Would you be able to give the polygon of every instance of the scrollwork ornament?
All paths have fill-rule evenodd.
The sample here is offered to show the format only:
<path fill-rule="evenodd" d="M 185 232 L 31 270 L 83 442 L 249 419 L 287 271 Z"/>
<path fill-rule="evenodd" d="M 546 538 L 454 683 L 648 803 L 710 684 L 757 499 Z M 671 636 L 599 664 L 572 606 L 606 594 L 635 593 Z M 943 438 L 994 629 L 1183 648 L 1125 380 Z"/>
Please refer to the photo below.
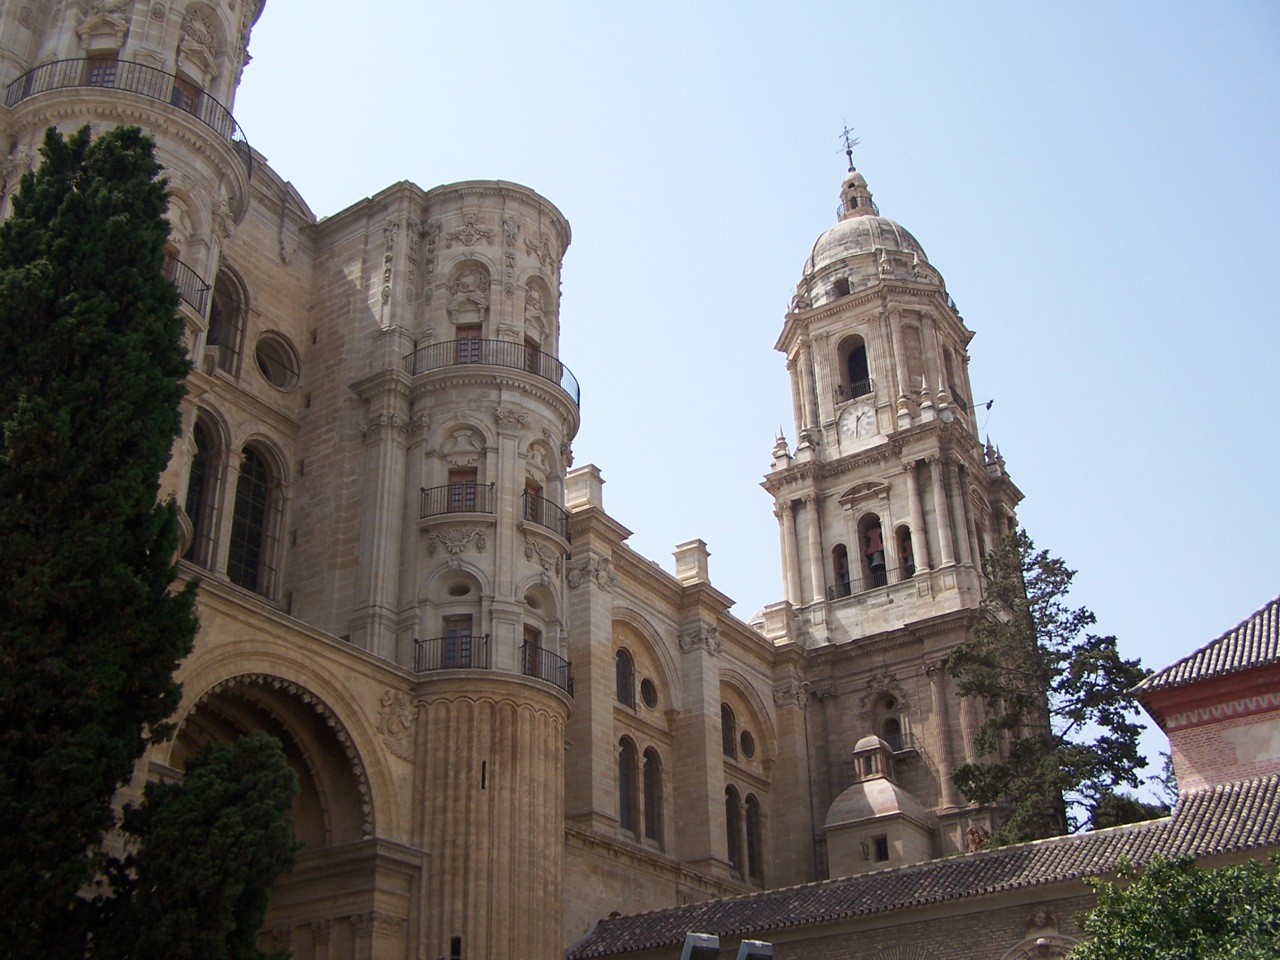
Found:
<path fill-rule="evenodd" d="M 794 679 L 787 679 L 777 684 L 773 691 L 773 702 L 779 706 L 794 706 L 804 710 L 807 704 L 808 683 Z"/>
<path fill-rule="evenodd" d="M 605 558 L 587 557 L 567 570 L 566 581 L 570 589 L 576 589 L 585 584 L 593 583 L 600 588 L 611 591 L 618 584 L 619 579 L 613 568 L 612 560 Z"/>
<path fill-rule="evenodd" d="M 481 530 L 473 528 L 457 528 L 431 532 L 428 539 L 428 555 L 435 555 L 437 548 L 443 548 L 451 557 L 457 557 L 465 551 L 468 544 L 474 543 L 477 553 L 483 553 L 487 546 L 487 539 Z"/>

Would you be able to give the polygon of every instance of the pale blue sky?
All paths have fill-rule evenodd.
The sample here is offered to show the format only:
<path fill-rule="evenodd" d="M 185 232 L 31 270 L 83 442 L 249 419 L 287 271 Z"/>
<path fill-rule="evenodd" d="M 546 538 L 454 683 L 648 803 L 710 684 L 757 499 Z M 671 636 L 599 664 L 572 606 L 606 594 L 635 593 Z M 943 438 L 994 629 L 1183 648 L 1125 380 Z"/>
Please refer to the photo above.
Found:
<path fill-rule="evenodd" d="M 699 536 L 710 544 L 712 579 L 745 617 L 781 596 L 777 526 L 760 483 L 779 424 L 794 443 L 788 380 L 774 342 L 809 246 L 834 220 L 844 162 L 838 132 L 848 122 L 863 142 L 854 156 L 882 211 L 918 237 L 973 330 L 971 377 L 976 400 L 996 399 L 985 426 L 1026 497 L 1019 516 L 1033 537 L 1079 570 L 1074 601 L 1092 607 L 1126 653 L 1159 668 L 1230 628 L 1280 591 L 1277 264 L 1280 212 L 1277 172 L 1280 6 L 1272 2 L 1116 3 L 583 2 L 381 3 L 367 7 L 317 0 L 267 0 L 234 111 L 250 140 L 323 217 L 404 178 L 424 185 L 487 177 L 525 183 L 557 204 L 574 227 L 563 275 L 561 356 L 582 382 L 582 429 L 574 445 L 576 463 L 602 467 L 607 510 L 635 532 L 629 544 L 670 570 L 673 545 Z"/>

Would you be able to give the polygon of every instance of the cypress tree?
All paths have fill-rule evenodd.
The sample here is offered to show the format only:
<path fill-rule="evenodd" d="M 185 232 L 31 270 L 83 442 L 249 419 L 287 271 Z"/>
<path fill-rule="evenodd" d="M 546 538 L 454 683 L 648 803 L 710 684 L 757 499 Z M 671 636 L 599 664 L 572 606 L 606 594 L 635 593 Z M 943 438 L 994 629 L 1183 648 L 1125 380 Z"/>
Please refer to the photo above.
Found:
<path fill-rule="evenodd" d="M 111 801 L 150 741 L 169 734 L 165 722 L 180 700 L 175 666 L 190 650 L 196 628 L 193 585 L 173 591 L 178 533 L 175 504 L 157 502 L 158 481 L 180 429 L 181 382 L 187 371 L 176 289 L 163 275 L 167 196 L 150 140 L 135 128 L 117 128 L 93 140 L 87 127 L 65 139 L 51 129 L 42 145 L 43 164 L 22 178 L 10 219 L 0 226 L 0 899 L 0 956 L 84 956 L 85 904 L 76 894 L 104 868 L 101 840 L 115 822 Z"/>

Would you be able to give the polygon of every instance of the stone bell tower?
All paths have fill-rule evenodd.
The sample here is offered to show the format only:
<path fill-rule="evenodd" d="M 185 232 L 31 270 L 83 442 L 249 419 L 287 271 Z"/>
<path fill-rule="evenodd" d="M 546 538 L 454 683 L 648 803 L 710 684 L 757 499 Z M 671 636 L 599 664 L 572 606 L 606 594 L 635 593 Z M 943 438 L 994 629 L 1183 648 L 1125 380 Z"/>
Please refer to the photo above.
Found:
<path fill-rule="evenodd" d="M 919 242 L 904 227 L 881 215 L 864 178 L 851 162 L 840 189 L 839 221 L 817 239 L 810 251 L 776 347 L 786 355 L 792 386 L 796 447 L 779 436 L 764 486 L 774 497 L 780 533 L 789 634 L 807 648 L 823 721 L 817 725 L 818 754 L 829 758 L 815 798 L 814 823 L 827 822 L 827 808 L 847 785 L 841 779 L 854 745 L 868 735 L 878 736 L 899 755 L 899 782 L 941 822 L 938 853 L 961 849 L 967 822 L 950 776 L 955 766 L 973 757 L 974 707 L 957 701 L 941 664 L 950 647 L 963 640 L 982 600 L 982 560 L 994 538 L 1013 528 L 1020 493 L 1007 476 L 997 450 L 980 442 L 974 396 L 968 377 L 968 344 L 973 336 Z"/>

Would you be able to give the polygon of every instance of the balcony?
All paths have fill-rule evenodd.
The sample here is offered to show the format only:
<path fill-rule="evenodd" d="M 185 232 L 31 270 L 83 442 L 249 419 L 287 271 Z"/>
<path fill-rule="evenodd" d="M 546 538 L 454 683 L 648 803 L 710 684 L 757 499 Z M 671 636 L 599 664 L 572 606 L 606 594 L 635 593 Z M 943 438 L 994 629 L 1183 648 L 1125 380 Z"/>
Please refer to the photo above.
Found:
<path fill-rule="evenodd" d="M 550 530 L 566 541 L 571 541 L 568 529 L 568 515 L 564 509 L 546 498 L 525 491 L 522 495 L 522 517 L 526 520 Z"/>
<path fill-rule="evenodd" d="M 6 89 L 5 104 L 11 108 L 29 97 L 52 90 L 72 88 L 94 88 L 119 90 L 169 104 L 195 117 L 224 139 L 244 162 L 247 176 L 252 174 L 252 150 L 231 113 L 218 101 L 176 75 L 138 63 L 101 58 L 51 61 L 36 67 L 11 82 Z"/>
<path fill-rule="evenodd" d="M 436 487 L 421 489 L 420 519 L 454 513 L 472 513 L 495 514 L 494 484 L 480 484 L 473 482 L 456 482 Z"/>
<path fill-rule="evenodd" d="M 470 338 L 424 345 L 404 357 L 404 369 L 408 375 L 413 376 L 430 371 L 461 365 L 486 365 L 521 370 L 556 384 L 569 395 L 576 407 L 580 401 L 580 390 L 576 378 L 556 357 L 523 343 L 513 341 Z"/>
<path fill-rule="evenodd" d="M 521 672 L 524 675 L 549 682 L 573 696 L 573 680 L 570 669 L 570 662 L 550 651 L 526 642 L 521 647 Z"/>
<path fill-rule="evenodd" d="M 874 394 L 875 390 L 874 380 L 870 378 L 853 381 L 847 388 L 842 384 L 836 386 L 836 400 L 837 404 L 856 398 Z"/>
<path fill-rule="evenodd" d="M 166 257 L 163 269 L 164 276 L 174 283 L 182 300 L 190 305 L 202 318 L 206 316 L 211 286 L 198 274 L 183 262 L 174 257 Z"/>
<path fill-rule="evenodd" d="M 880 570 L 871 572 L 863 578 L 856 580 L 844 580 L 828 587 L 827 595 L 830 602 L 887 586 L 891 582 L 896 583 L 910 580 L 915 574 L 915 565 L 910 564 L 891 570 Z"/>
<path fill-rule="evenodd" d="M 415 640 L 414 672 L 421 673 L 449 669 L 490 669 L 489 635 L 478 636 L 459 635 L 439 638 Z"/>

